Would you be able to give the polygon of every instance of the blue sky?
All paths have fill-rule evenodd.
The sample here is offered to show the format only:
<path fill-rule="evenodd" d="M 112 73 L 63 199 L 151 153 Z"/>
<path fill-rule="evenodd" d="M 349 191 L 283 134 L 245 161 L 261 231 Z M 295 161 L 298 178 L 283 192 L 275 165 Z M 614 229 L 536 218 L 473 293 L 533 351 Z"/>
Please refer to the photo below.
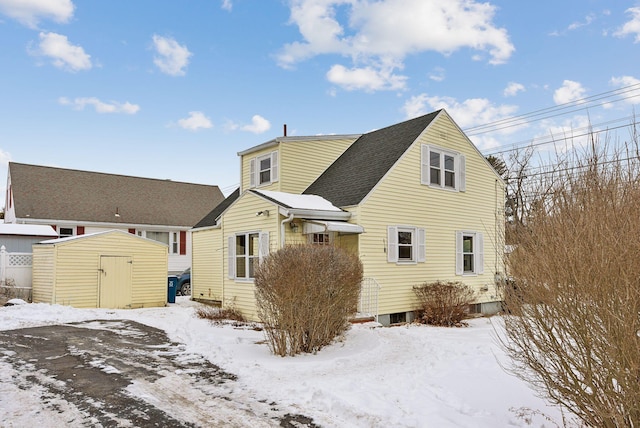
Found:
<path fill-rule="evenodd" d="M 363 133 L 444 107 L 485 155 L 525 144 L 578 135 L 589 122 L 597 129 L 618 127 L 622 139 L 640 98 L 640 1 L 566 0 L 562 1 L 380 0 L 202 0 L 186 2 L 163 0 L 108 1 L 73 0 L 0 0 L 0 177 L 5 177 L 8 161 L 216 185 L 228 195 L 239 182 L 237 152 L 280 136 L 286 123 L 289 135 L 345 134 Z M 519 120 L 473 130 L 515 116 Z M 543 115 L 526 115 L 544 109 Z"/>

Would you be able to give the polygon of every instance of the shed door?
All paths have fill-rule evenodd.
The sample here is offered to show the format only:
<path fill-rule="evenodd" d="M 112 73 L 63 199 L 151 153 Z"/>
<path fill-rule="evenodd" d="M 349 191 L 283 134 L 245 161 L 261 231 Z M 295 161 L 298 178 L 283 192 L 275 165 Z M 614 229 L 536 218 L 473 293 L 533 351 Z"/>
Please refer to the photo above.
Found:
<path fill-rule="evenodd" d="M 125 308 L 131 306 L 132 258 L 125 256 L 100 256 L 100 273 L 99 308 Z"/>

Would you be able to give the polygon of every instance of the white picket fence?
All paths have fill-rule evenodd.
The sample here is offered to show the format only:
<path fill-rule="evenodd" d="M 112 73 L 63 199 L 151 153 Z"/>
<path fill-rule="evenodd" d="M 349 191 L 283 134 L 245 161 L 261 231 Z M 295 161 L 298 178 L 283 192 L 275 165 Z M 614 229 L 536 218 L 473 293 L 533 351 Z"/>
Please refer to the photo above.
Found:
<path fill-rule="evenodd" d="M 31 301 L 32 279 L 32 253 L 8 253 L 4 245 L 0 247 L 0 294 L 8 299 L 13 298 L 20 298 L 27 301 Z"/>

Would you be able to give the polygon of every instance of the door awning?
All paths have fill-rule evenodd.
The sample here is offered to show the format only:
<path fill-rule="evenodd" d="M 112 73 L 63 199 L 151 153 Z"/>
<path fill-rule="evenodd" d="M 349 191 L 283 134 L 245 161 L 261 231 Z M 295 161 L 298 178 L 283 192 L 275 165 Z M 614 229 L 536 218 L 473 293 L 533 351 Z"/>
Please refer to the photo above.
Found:
<path fill-rule="evenodd" d="M 342 221 L 309 220 L 306 220 L 303 225 L 303 233 L 306 234 L 315 233 L 338 232 L 348 234 L 359 234 L 364 232 L 364 228 L 360 225 L 349 223 Z"/>

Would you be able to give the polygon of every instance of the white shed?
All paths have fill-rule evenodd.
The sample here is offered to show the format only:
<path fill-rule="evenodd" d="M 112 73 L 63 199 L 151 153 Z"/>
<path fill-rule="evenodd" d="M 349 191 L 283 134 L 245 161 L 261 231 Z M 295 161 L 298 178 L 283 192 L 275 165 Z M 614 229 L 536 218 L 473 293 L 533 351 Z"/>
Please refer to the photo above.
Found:
<path fill-rule="evenodd" d="M 43 241 L 33 245 L 33 303 L 39 302 L 66 305 L 81 308 L 133 308 L 165 306 L 167 302 L 168 282 L 167 278 L 168 260 L 168 246 L 164 244 L 119 230 L 112 230 L 97 233 Z"/>

